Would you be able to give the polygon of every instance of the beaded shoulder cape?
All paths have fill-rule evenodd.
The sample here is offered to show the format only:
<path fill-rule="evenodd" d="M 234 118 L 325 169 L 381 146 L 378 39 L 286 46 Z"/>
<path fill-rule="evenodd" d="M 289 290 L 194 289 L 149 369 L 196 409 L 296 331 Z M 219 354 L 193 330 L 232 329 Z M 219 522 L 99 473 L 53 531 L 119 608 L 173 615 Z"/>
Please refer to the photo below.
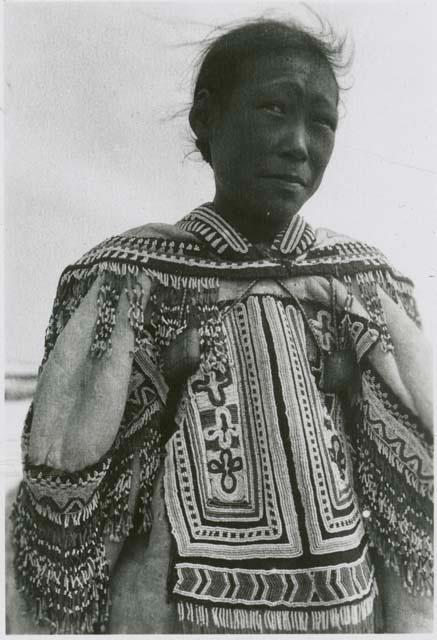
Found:
<path fill-rule="evenodd" d="M 149 225 L 106 240 L 62 272 L 47 333 L 38 389 L 23 431 L 24 477 L 14 509 L 17 580 L 35 608 L 36 619 L 50 623 L 55 632 L 89 632 L 106 626 L 110 613 L 104 539 L 121 540 L 134 531 L 149 531 L 153 520 L 150 507 L 156 473 L 165 457 L 165 498 L 175 549 L 169 580 L 170 595 L 177 600 L 180 619 L 197 620 L 212 630 L 282 631 L 360 630 L 372 611 L 376 589 L 368 548 L 373 546 L 400 575 L 407 590 L 427 594 L 432 590 L 432 454 L 430 438 L 417 417 L 365 358 L 375 342 L 395 358 L 379 292 L 387 294 L 418 325 L 419 321 L 410 280 L 393 269 L 377 249 L 326 230 L 314 230 L 298 215 L 263 254 L 206 204 L 193 211 L 175 226 Z M 321 362 L 334 348 L 353 351 L 359 380 L 347 393 L 321 390 Z M 343 284 L 351 301 L 358 294 L 365 311 L 358 315 L 346 307 L 337 317 L 328 304 L 290 292 L 297 283 L 302 293 L 314 277 Z M 192 329 L 199 338 L 199 361 L 174 392 L 165 371 L 166 352 Z M 65 446 L 66 432 L 88 433 L 94 454 L 81 467 L 80 452 Z M 134 510 L 129 503 L 135 458 L 139 460 L 140 489 Z M 113 429 L 113 439 L 99 441 L 98 434 Z M 60 376 L 55 364 L 64 358 L 66 373 Z M 65 399 L 79 397 L 80 412 Z"/>

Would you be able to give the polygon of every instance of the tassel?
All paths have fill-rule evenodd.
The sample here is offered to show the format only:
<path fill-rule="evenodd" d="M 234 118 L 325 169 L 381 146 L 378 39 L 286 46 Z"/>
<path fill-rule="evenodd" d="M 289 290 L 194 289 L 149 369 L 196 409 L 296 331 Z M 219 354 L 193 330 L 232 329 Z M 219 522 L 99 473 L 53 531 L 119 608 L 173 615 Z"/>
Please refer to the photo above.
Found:
<path fill-rule="evenodd" d="M 166 372 L 166 376 L 179 379 L 193 372 L 199 366 L 205 373 L 214 370 L 225 373 L 228 362 L 227 349 L 223 332 L 221 311 L 217 304 L 218 284 L 216 279 L 189 278 L 172 276 L 169 281 L 160 279 L 161 286 L 156 287 L 151 297 L 151 322 L 154 340 L 160 352 L 160 360 Z M 181 362 L 175 367 L 176 359 L 180 360 L 179 355 L 180 347 L 176 345 L 182 335 L 185 339 L 182 346 L 190 348 L 185 354 L 183 365 L 183 376 L 180 370 Z M 180 287 L 181 284 L 186 285 L 185 289 Z"/>
<path fill-rule="evenodd" d="M 372 272 L 364 273 L 357 273 L 355 277 L 359 287 L 362 300 L 369 315 L 371 320 L 377 325 L 381 333 L 381 346 L 385 352 L 393 351 L 394 348 L 388 328 L 382 304 L 377 292 L 377 285 L 376 278 Z"/>
<path fill-rule="evenodd" d="M 145 308 L 144 291 L 141 285 L 137 282 L 131 283 L 129 288 L 125 287 L 125 292 L 129 302 L 128 317 L 129 322 L 135 334 L 135 351 L 142 349 L 146 350 L 150 343 L 151 342 L 145 331 L 145 318 L 144 314 Z"/>
<path fill-rule="evenodd" d="M 100 359 L 105 353 L 110 356 L 112 345 L 111 335 L 115 324 L 116 309 L 120 296 L 120 283 L 113 278 L 109 281 L 105 281 L 101 286 L 98 293 L 97 301 L 98 313 L 94 339 L 90 351 L 91 355 Z"/>
<path fill-rule="evenodd" d="M 152 527 L 153 521 L 152 505 L 154 480 L 161 464 L 161 456 L 160 449 L 162 442 L 161 432 L 157 429 L 150 431 L 150 435 L 140 451 L 140 489 L 137 501 L 138 505 L 138 511 L 136 515 L 136 528 L 138 532 L 148 533 Z"/>
<path fill-rule="evenodd" d="M 105 520 L 104 535 L 109 536 L 110 540 L 115 542 L 119 542 L 129 534 L 133 526 L 132 517 L 128 508 L 128 504 L 132 480 L 132 466 L 134 455 L 133 453 L 129 453 L 118 460 L 114 460 L 109 477 L 105 479 L 105 484 L 111 488 L 105 494 L 105 498 L 102 508 Z"/>
<path fill-rule="evenodd" d="M 309 607 L 303 610 L 266 608 L 240 608 L 231 606 L 221 607 L 208 604 L 200 604 L 178 600 L 177 605 L 178 620 L 183 624 L 184 632 L 189 633 L 203 632 L 208 633 L 295 633 L 340 632 L 340 633 L 373 631 L 373 622 L 374 600 L 378 593 L 376 584 L 374 581 L 371 591 L 364 599 L 357 603 L 340 604 L 337 606 L 314 610 Z"/>

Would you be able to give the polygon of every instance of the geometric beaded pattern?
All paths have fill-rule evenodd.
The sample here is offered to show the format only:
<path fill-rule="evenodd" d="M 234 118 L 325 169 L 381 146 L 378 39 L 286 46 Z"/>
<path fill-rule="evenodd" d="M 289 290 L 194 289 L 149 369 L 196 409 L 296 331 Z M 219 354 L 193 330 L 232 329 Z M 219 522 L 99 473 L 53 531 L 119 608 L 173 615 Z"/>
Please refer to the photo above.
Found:
<path fill-rule="evenodd" d="M 390 390 L 386 388 L 382 384 L 370 370 L 365 370 L 362 376 L 363 394 L 363 425 L 371 440 L 377 442 L 379 447 L 386 455 L 388 460 L 405 479 L 411 485 L 421 494 L 432 498 L 433 492 L 433 459 L 430 446 L 422 439 L 418 438 L 414 431 L 411 419 L 406 411 L 401 409 L 399 404 L 395 402 Z"/>
<path fill-rule="evenodd" d="M 212 203 L 206 203 L 193 211 L 177 224 L 178 228 L 190 232 L 206 241 L 219 256 L 226 253 L 247 254 L 251 253 L 252 244 L 235 229 L 225 221 L 223 217 L 216 212 Z M 276 236 L 271 247 L 272 251 L 279 251 L 284 255 L 295 253 L 299 255 L 308 249 L 315 242 L 315 234 L 311 227 L 298 213 L 291 220 L 287 228 Z"/>
<path fill-rule="evenodd" d="M 174 591 L 177 595 L 214 603 L 222 603 L 230 602 L 234 605 L 246 605 L 317 608 L 354 602 L 368 595 L 372 587 L 373 570 L 366 549 L 357 562 L 337 567 L 333 566 L 311 571 L 282 570 L 234 569 L 182 562 L 176 565 L 178 579 Z"/>
<path fill-rule="evenodd" d="M 362 551 L 364 531 L 351 480 L 350 462 L 340 420 L 334 420 L 327 410 L 310 368 L 306 352 L 304 325 L 298 311 L 282 300 L 267 296 L 250 295 L 245 301 L 235 304 L 223 322 L 229 352 L 229 365 L 226 374 L 194 374 L 188 381 L 178 413 L 179 428 L 168 443 L 165 480 L 167 509 L 180 556 L 249 560 L 264 558 L 288 559 L 290 566 L 322 566 L 326 555 L 340 564 L 346 559 L 353 562 Z"/>
<path fill-rule="evenodd" d="M 89 503 L 101 484 L 104 477 L 108 470 L 109 462 L 107 460 L 99 465 L 100 469 L 96 469 L 91 473 L 81 473 L 71 478 L 65 477 L 45 477 L 41 474 L 31 473 L 28 469 L 25 474 L 26 484 L 32 496 L 36 503 L 41 505 L 45 504 L 50 507 L 56 512 L 68 513 L 77 511 L 83 508 Z"/>

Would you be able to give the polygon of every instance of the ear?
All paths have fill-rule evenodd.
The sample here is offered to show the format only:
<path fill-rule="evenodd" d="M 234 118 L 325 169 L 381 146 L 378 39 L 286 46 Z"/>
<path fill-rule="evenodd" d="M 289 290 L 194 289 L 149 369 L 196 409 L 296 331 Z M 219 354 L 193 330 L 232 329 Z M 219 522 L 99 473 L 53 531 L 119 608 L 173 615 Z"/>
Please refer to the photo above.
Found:
<path fill-rule="evenodd" d="M 210 91 L 206 89 L 201 89 L 195 96 L 192 107 L 189 114 L 189 120 L 191 128 L 198 140 L 206 142 L 208 139 L 213 118 L 213 106 L 212 97 Z"/>

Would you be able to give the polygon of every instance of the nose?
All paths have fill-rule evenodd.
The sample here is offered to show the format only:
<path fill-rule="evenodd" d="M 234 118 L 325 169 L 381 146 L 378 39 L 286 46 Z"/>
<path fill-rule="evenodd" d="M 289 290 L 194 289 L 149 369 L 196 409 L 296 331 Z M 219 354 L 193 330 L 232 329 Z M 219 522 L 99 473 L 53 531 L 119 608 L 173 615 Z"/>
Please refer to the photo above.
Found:
<path fill-rule="evenodd" d="M 305 162 L 308 158 L 307 134 L 305 122 L 300 119 L 293 118 L 284 125 L 284 129 L 282 133 L 280 145 L 280 155 L 288 157 L 295 161 Z"/>

